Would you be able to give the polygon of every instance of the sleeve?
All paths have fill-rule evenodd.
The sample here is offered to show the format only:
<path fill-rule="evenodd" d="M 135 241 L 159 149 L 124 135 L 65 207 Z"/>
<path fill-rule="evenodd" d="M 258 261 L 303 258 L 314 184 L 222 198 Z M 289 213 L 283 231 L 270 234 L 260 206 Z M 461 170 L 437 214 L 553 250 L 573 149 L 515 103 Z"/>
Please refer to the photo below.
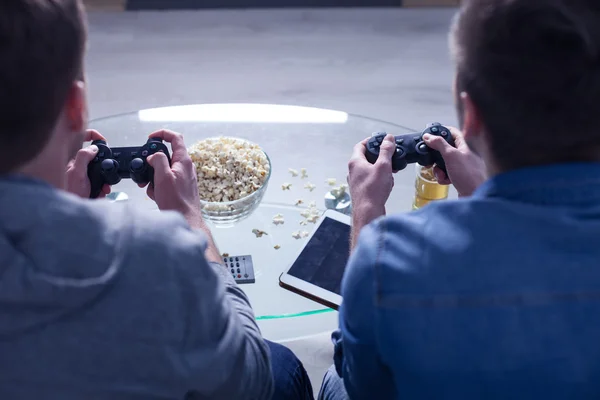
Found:
<path fill-rule="evenodd" d="M 224 266 L 217 263 L 208 263 L 204 257 L 205 239 L 202 233 L 188 230 L 178 234 L 177 243 L 185 243 L 183 252 L 180 247 L 178 253 L 182 303 L 185 308 L 185 335 L 181 349 L 181 362 L 185 369 L 186 389 L 200 394 L 202 398 L 242 399 L 270 399 L 273 389 L 273 381 L 269 350 L 263 339 L 247 297 L 225 270 Z"/>
<path fill-rule="evenodd" d="M 333 337 L 336 346 L 337 370 L 342 373 L 345 386 L 350 398 L 395 398 L 395 386 L 391 375 L 385 365 L 381 363 L 378 353 L 377 336 L 378 319 L 376 303 L 376 271 L 380 249 L 382 245 L 381 224 L 380 220 L 364 228 L 359 237 L 358 244 L 354 252 L 350 258 L 342 284 L 342 292 L 343 302 L 340 308 L 340 323 L 341 337 Z"/>

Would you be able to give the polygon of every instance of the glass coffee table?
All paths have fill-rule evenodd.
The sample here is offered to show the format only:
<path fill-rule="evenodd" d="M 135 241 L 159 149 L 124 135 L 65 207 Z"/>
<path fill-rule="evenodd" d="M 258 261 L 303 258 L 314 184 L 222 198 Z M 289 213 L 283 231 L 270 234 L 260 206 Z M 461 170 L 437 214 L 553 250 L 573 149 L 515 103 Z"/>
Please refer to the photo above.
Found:
<path fill-rule="evenodd" d="M 333 178 L 340 184 L 346 182 L 348 160 L 356 143 L 378 131 L 400 134 L 416 131 L 390 123 L 331 110 L 293 106 L 261 104 L 205 104 L 151 109 L 91 121 L 90 127 L 101 132 L 112 146 L 132 146 L 144 144 L 151 132 L 161 129 L 169 129 L 182 133 L 187 146 L 205 138 L 223 135 L 243 138 L 258 144 L 270 157 L 272 164 L 272 175 L 263 202 L 250 217 L 230 227 L 214 227 L 212 230 L 220 252 L 232 255 L 251 255 L 255 266 L 256 284 L 240 285 L 250 298 L 264 336 L 269 339 L 282 342 L 330 331 L 338 327 L 337 312 L 279 287 L 279 276 L 290 266 L 305 240 L 292 238 L 292 233 L 301 230 L 311 231 L 315 225 L 300 226 L 301 213 L 313 200 L 321 210 L 325 210 L 325 196 L 331 188 L 326 180 Z M 388 213 L 410 210 L 414 192 L 415 169 L 410 167 L 396 175 L 394 190 L 388 204 Z M 142 209 L 157 210 L 156 205 L 131 180 L 124 180 L 113 188 L 117 199 L 132 202 Z M 297 170 L 306 169 L 308 177 L 304 179 L 290 175 L 289 168 Z M 277 214 L 282 214 L 286 222 L 281 225 L 274 225 L 272 219 Z M 265 230 L 268 234 L 257 239 L 253 229 Z M 291 183 L 290 190 L 282 190 L 283 183 Z M 308 182 L 316 187 L 311 191 L 305 188 Z M 303 204 L 296 206 L 297 200 L 302 200 Z"/>

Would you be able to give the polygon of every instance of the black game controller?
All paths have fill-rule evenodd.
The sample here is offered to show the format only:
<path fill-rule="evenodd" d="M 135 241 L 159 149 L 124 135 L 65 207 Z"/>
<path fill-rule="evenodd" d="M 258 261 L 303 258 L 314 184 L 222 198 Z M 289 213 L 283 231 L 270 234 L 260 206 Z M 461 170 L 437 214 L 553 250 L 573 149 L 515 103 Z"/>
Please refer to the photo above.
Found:
<path fill-rule="evenodd" d="M 444 161 L 440 153 L 428 147 L 423 140 L 423 135 L 427 133 L 437 136 L 443 137 L 451 146 L 455 146 L 454 141 L 449 129 L 439 123 L 433 123 L 426 128 L 422 133 L 413 133 L 397 136 L 395 136 L 396 148 L 394 155 L 392 157 L 392 170 L 397 171 L 405 169 L 409 163 L 418 163 L 423 166 L 427 166 L 435 164 L 447 174 Z M 386 135 L 386 132 L 378 132 L 369 139 L 366 146 L 367 147 L 366 158 L 371 163 L 375 163 L 380 153 L 380 147 Z"/>
<path fill-rule="evenodd" d="M 102 140 L 93 141 L 92 144 L 98 146 L 98 152 L 96 158 L 88 165 L 88 175 L 91 185 L 91 189 L 90 198 L 96 198 L 100 195 L 102 188 L 105 184 L 114 185 L 118 183 L 123 179 L 131 178 L 136 183 L 144 185 L 149 183 L 153 183 L 154 174 L 154 170 L 146 161 L 147 157 L 155 153 L 160 152 L 164 153 L 167 157 L 170 165 L 171 159 L 168 148 L 161 139 L 154 139 L 150 138 L 146 144 L 140 147 L 129 147 L 111 148 Z"/>

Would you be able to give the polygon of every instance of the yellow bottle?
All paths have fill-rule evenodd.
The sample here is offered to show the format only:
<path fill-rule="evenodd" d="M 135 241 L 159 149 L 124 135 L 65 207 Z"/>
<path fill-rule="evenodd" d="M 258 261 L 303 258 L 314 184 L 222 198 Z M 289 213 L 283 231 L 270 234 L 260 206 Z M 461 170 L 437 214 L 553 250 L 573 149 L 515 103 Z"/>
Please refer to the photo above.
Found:
<path fill-rule="evenodd" d="M 439 184 L 436 179 L 434 174 L 433 167 L 427 168 L 417 164 L 416 167 L 415 192 L 415 197 L 413 203 L 413 210 L 421 208 L 432 201 L 436 201 L 446 199 L 448 198 L 449 190 L 449 186 Z"/>

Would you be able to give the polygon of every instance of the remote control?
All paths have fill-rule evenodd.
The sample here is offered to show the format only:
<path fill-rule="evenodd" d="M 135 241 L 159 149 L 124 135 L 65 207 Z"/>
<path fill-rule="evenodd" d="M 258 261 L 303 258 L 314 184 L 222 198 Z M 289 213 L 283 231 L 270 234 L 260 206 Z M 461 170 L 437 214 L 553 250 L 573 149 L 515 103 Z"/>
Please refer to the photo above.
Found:
<path fill-rule="evenodd" d="M 98 146 L 98 153 L 94 160 L 88 165 L 88 175 L 91 185 L 91 189 L 90 198 L 96 198 L 100 195 L 102 188 L 105 184 L 114 185 L 118 183 L 123 179 L 131 179 L 136 183 L 144 185 L 149 183 L 153 183 L 154 171 L 152 167 L 147 163 L 147 157 L 155 153 L 160 152 L 165 153 L 170 164 L 171 162 L 169 151 L 167 147 L 161 139 L 154 139 L 150 138 L 144 146 L 136 147 L 110 148 L 105 141 L 101 140 L 92 141 L 92 144 Z"/>
<path fill-rule="evenodd" d="M 226 267 L 232 275 L 235 281 L 239 284 L 244 284 L 255 283 L 255 278 L 253 264 L 251 255 L 243 255 L 237 256 L 222 257 Z"/>
<path fill-rule="evenodd" d="M 450 145 L 455 146 L 454 141 L 449 129 L 439 123 L 432 123 L 423 132 L 406 134 L 406 135 L 395 136 L 396 146 L 395 152 L 392 157 L 392 167 L 394 171 L 400 171 L 407 167 L 407 164 L 417 162 L 423 166 L 427 166 L 435 164 L 446 173 L 445 163 L 440 153 L 428 147 L 423 140 L 423 135 L 427 133 L 444 138 Z M 378 132 L 368 139 L 366 157 L 370 163 L 375 163 L 380 153 L 380 147 L 386 135 L 386 132 Z"/>

